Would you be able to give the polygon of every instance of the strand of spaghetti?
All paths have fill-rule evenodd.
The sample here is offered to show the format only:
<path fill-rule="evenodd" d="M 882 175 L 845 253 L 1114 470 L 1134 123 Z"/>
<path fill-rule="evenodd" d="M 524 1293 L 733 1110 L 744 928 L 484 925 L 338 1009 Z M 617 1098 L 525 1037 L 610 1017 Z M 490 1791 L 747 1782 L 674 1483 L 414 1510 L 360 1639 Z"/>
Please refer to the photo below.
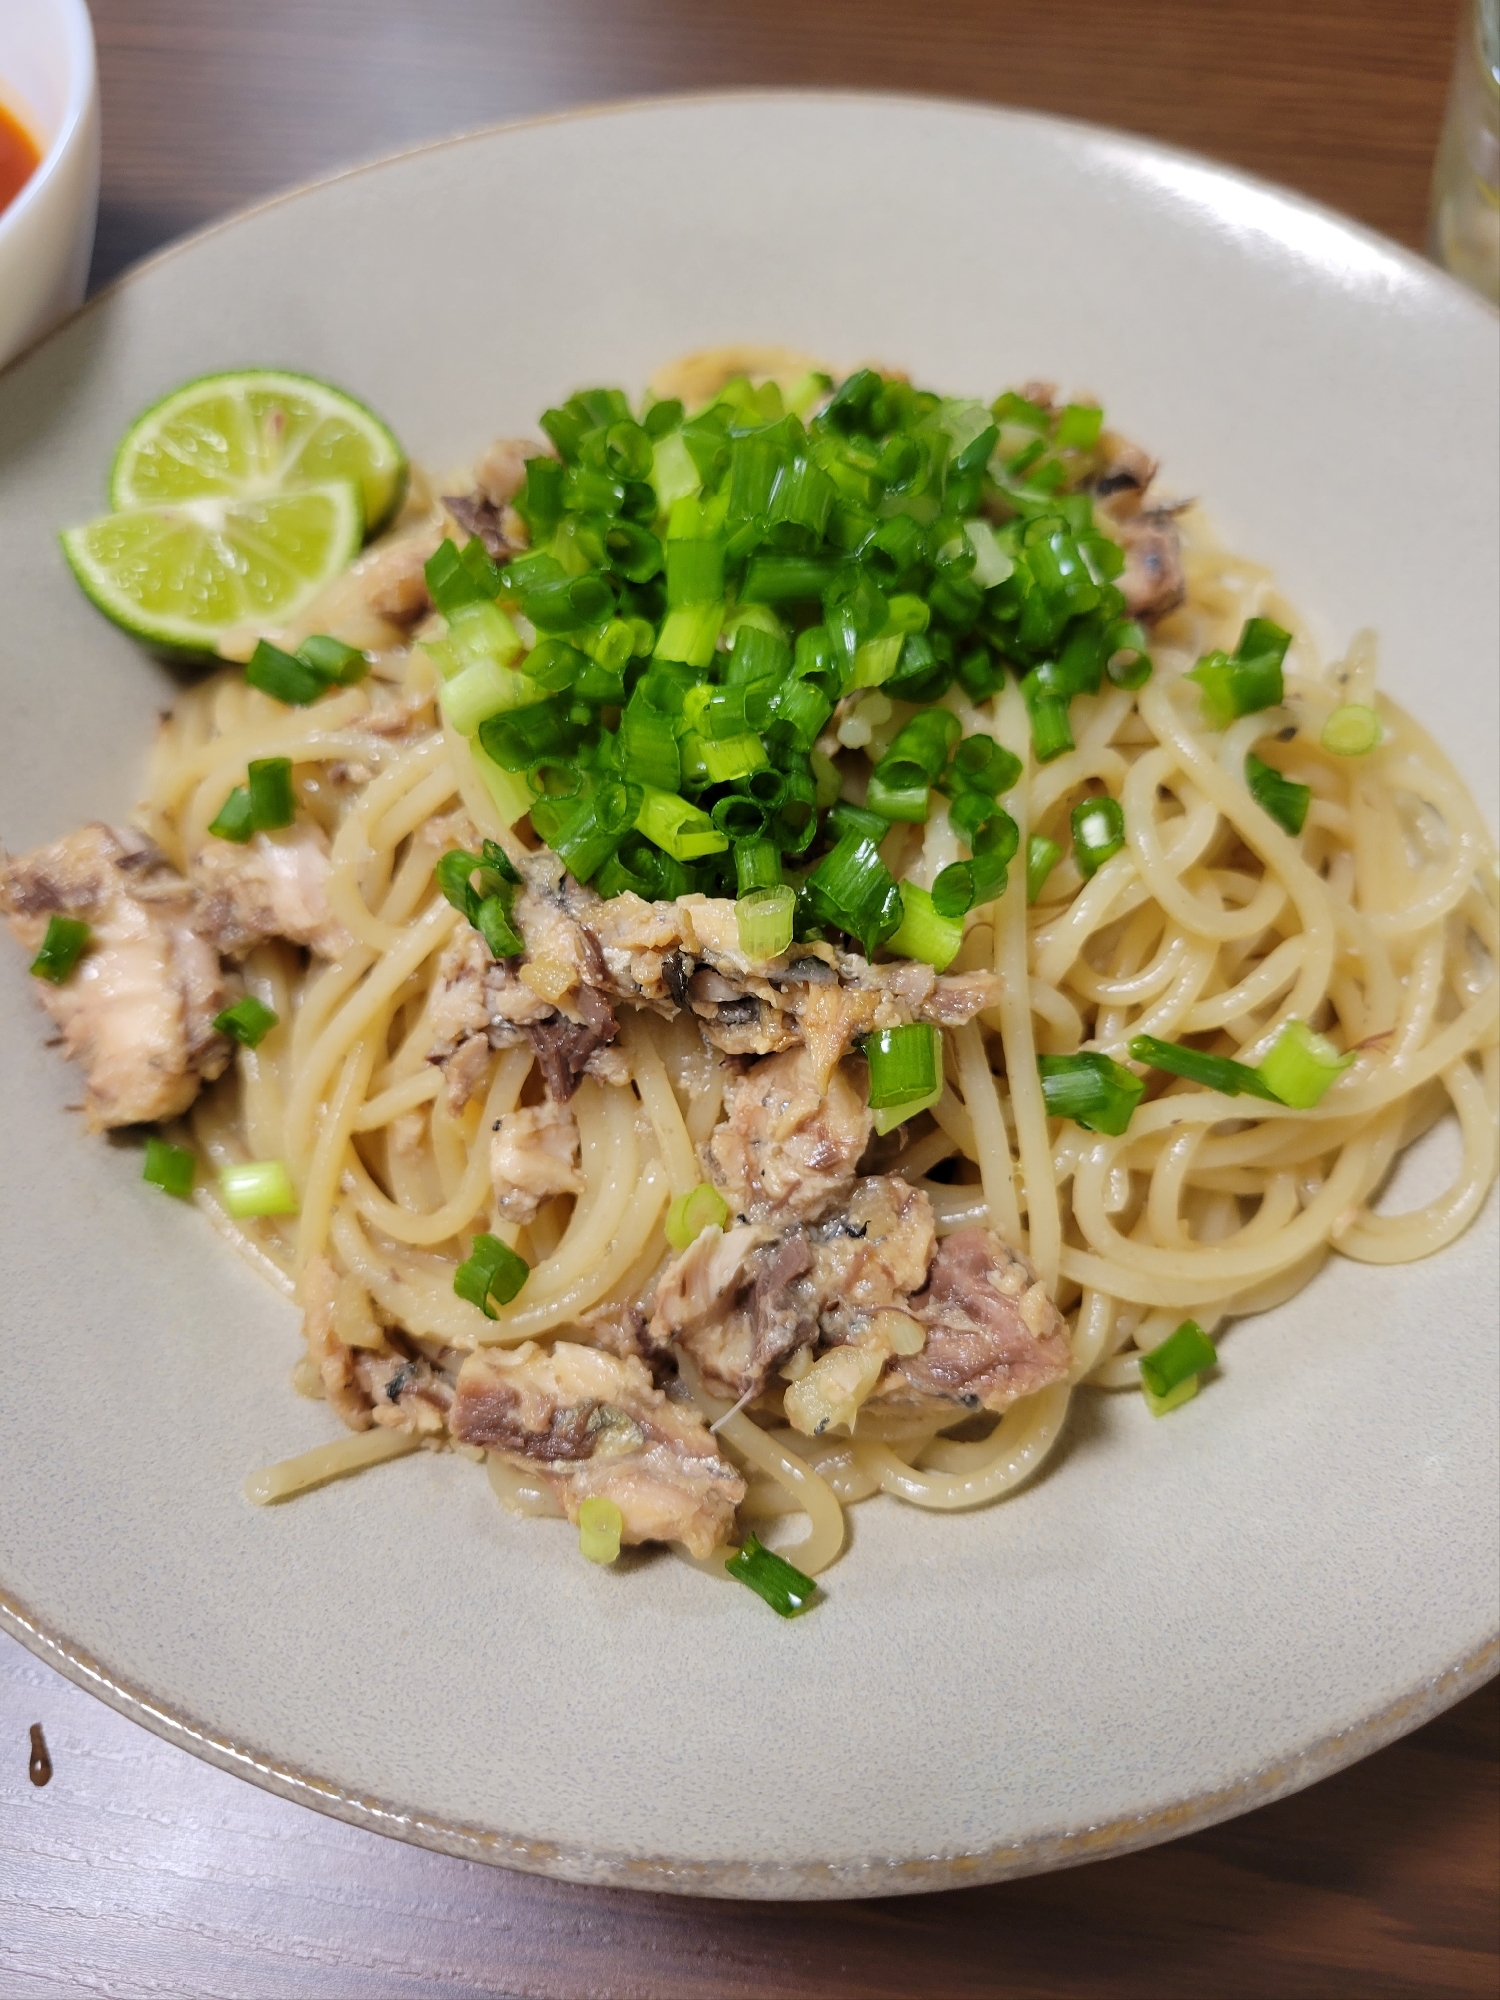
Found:
<path fill-rule="evenodd" d="M 952 1143 L 970 1159 L 977 1160 L 977 1141 L 972 1120 L 966 1107 L 949 1085 L 945 1082 L 941 1098 L 931 1108 L 931 1114 L 936 1124 Z"/>
<path fill-rule="evenodd" d="M 342 1201 L 335 1206 L 329 1237 L 343 1267 L 399 1325 L 415 1336 L 433 1338 L 467 1351 L 477 1344 L 476 1323 L 484 1324 L 479 1309 L 456 1296 L 452 1289 L 450 1261 L 446 1279 L 438 1280 L 414 1261 L 420 1253 L 402 1252 L 399 1246 L 374 1247 L 365 1235 L 353 1205 Z"/>
<path fill-rule="evenodd" d="M 1058 1438 L 1068 1409 L 1069 1385 L 1056 1383 L 1006 1410 L 991 1439 L 987 1463 L 964 1473 L 948 1473 L 922 1470 L 901 1460 L 888 1444 L 872 1441 L 857 1443 L 858 1461 L 877 1478 L 883 1490 L 931 1511 L 956 1511 L 984 1504 L 1019 1485 L 1039 1468 Z"/>
<path fill-rule="evenodd" d="M 1337 1233 L 1337 1246 L 1342 1253 L 1369 1263 L 1409 1262 L 1432 1254 L 1458 1238 L 1480 1210 L 1500 1162 L 1500 1149 L 1494 1119 L 1482 1082 L 1466 1062 L 1458 1062 L 1440 1074 L 1458 1117 L 1464 1153 L 1455 1179 L 1443 1193 L 1418 1210 L 1395 1216 L 1383 1216 L 1362 1205 L 1352 1223 Z"/>
<path fill-rule="evenodd" d="M 1068 983 L 1082 998 L 1097 1005 L 1145 1004 L 1169 985 L 1179 975 L 1184 955 L 1192 942 L 1187 934 L 1161 924 L 1159 931 L 1161 946 L 1156 955 L 1140 970 L 1106 974 L 1079 957 L 1068 969 Z"/>
<path fill-rule="evenodd" d="M 742 1412 L 719 1419 L 716 1435 L 739 1456 L 782 1487 L 811 1522 L 811 1533 L 791 1551 L 798 1567 L 811 1576 L 821 1573 L 838 1555 L 845 1541 L 846 1527 L 842 1505 L 825 1480 L 795 1453 L 778 1444 Z"/>
<path fill-rule="evenodd" d="M 336 1089 L 324 1108 L 312 1154 L 301 1176 L 301 1196 L 297 1238 L 297 1269 L 304 1270 L 309 1258 L 324 1247 L 343 1161 L 350 1148 L 353 1123 L 367 1087 L 377 1048 L 377 1029 L 373 1027 L 351 1046 L 344 1060 Z"/>
<path fill-rule="evenodd" d="M 999 1008 L 1002 1042 L 1027 1213 L 1026 1248 L 1038 1276 L 1051 1292 L 1057 1283 L 1062 1231 L 1056 1191 L 1051 1176 L 1051 1150 L 1037 1064 L 1029 997 L 1028 912 L 1020 881 L 1000 901 L 997 912 L 995 969 L 1003 984 Z M 1029 834 L 1026 773 L 1030 770 L 1030 726 L 1018 684 L 1008 681 L 998 703 L 997 732 L 1003 744 L 1022 760 L 1023 778 L 1012 797 L 1013 815 L 1018 819 L 1021 854 L 1025 853 Z"/>
<path fill-rule="evenodd" d="M 353 1129 L 357 1132 L 377 1130 L 436 1096 L 442 1087 L 442 1073 L 437 1067 L 430 1067 L 385 1090 L 381 1095 L 368 1099 L 357 1114 Z"/>
<path fill-rule="evenodd" d="M 514 1513 L 530 1518 L 565 1518 L 565 1511 L 544 1479 L 535 1471 L 524 1472 L 511 1464 L 499 1452 L 487 1452 L 486 1456 L 486 1475 L 492 1490 L 503 1506 Z"/>
<path fill-rule="evenodd" d="M 1305 940 L 1299 935 L 1284 939 L 1241 980 L 1218 994 L 1196 1001 L 1182 1016 L 1179 1024 L 1182 1034 L 1202 1033 L 1217 1028 L 1230 1028 L 1246 1019 L 1254 1010 L 1265 1007 L 1295 981 L 1305 956 Z"/>
<path fill-rule="evenodd" d="M 368 706 L 361 690 L 354 688 L 307 712 L 305 719 L 292 718 L 278 705 L 269 703 L 265 722 L 238 728 L 228 734 L 216 733 L 161 773 L 161 784 L 153 802 L 164 812 L 175 817 L 188 794 L 211 773 L 262 755 L 287 755 L 295 762 L 359 756 L 371 748 L 371 737 L 353 728 Z"/>
<path fill-rule="evenodd" d="M 1372 1140 L 1362 1136 L 1343 1147 L 1336 1165 L 1314 1198 L 1273 1242 L 1248 1248 L 1216 1244 L 1212 1259 L 1214 1284 L 1220 1292 L 1266 1276 L 1306 1254 L 1316 1242 L 1326 1238 L 1345 1209 L 1358 1201 L 1364 1191 Z M 1093 1162 L 1084 1162 L 1074 1176 L 1074 1215 L 1089 1245 L 1108 1262 L 1113 1282 L 1105 1285 L 1128 1297 L 1142 1296 L 1135 1287 L 1144 1279 L 1177 1285 L 1193 1284 L 1196 1254 L 1143 1243 L 1118 1234 L 1105 1211 L 1100 1177 Z M 1099 1283 L 1092 1271 L 1074 1271 L 1081 1283 Z"/>
<path fill-rule="evenodd" d="M 458 912 L 442 902 L 434 904 L 412 928 L 387 952 L 329 1022 L 301 1062 L 288 1111 L 289 1140 L 295 1148 L 305 1146 L 312 1127 L 317 1101 L 342 1051 L 370 1024 L 422 963 L 440 949 L 458 921 Z"/>
<path fill-rule="evenodd" d="M 673 1196 L 680 1197 L 690 1192 L 702 1179 L 696 1154 L 664 1062 L 655 1041 L 648 1015 L 638 1012 L 628 1015 L 621 1028 L 620 1041 L 626 1052 L 640 1097 L 654 1130 Z"/>
<path fill-rule="evenodd" d="M 573 1099 L 580 1137 L 580 1166 L 585 1188 L 577 1200 L 557 1252 L 532 1272 L 526 1287 L 525 1307 L 567 1291 L 614 1237 L 630 1200 L 640 1155 L 635 1101 L 631 1093 L 585 1078 Z M 501 1311 L 504 1324 L 524 1307 L 519 1305 Z"/>
<path fill-rule="evenodd" d="M 666 1173 L 655 1156 L 647 1161 L 629 1192 L 628 1211 L 621 1219 L 616 1233 L 590 1267 L 559 1294 L 511 1312 L 504 1322 L 489 1323 L 477 1337 L 482 1344 L 512 1343 L 572 1322 L 616 1288 L 625 1272 L 636 1263 L 657 1226 L 669 1193 Z"/>
<path fill-rule="evenodd" d="M 490 1193 L 488 1145 L 481 1142 L 472 1148 L 457 1192 L 441 1207 L 427 1214 L 414 1214 L 383 1195 L 356 1156 L 349 1164 L 351 1196 L 362 1217 L 395 1241 L 417 1247 L 432 1247 L 449 1241 L 469 1226 Z M 479 1130 L 486 1135 L 496 1121 L 514 1108 L 535 1059 L 529 1045 L 506 1051 L 496 1069 L 484 1106 Z"/>
<path fill-rule="evenodd" d="M 420 1441 L 415 1433 L 380 1428 L 350 1433 L 297 1456 L 278 1462 L 246 1477 L 243 1489 L 246 1498 L 257 1505 L 270 1504 L 328 1481 L 416 1450 Z"/>
<path fill-rule="evenodd" d="M 1014 1166 L 993 1076 L 978 1025 L 972 1021 L 952 1031 L 964 1101 L 972 1122 L 985 1200 L 994 1227 L 1009 1244 L 1020 1241 L 1021 1227 L 1014 1177 Z"/>
<path fill-rule="evenodd" d="M 331 908 L 352 935 L 377 952 L 389 949 L 402 936 L 400 925 L 373 913 L 360 886 L 360 876 L 377 848 L 391 849 L 412 827 L 425 821 L 452 791 L 451 775 L 445 767 L 434 772 L 432 766 L 444 763 L 445 747 L 440 736 L 435 735 L 405 754 L 370 783 L 346 816 L 332 844 L 326 889 Z M 410 826 L 403 825 L 389 837 L 376 833 L 382 819 L 412 793 L 420 809 Z M 422 780 L 436 777 L 435 789 Z"/>
<path fill-rule="evenodd" d="M 1239 835 L 1297 907 L 1308 942 L 1303 967 L 1287 1004 L 1287 1014 L 1303 1018 L 1311 1014 L 1326 990 L 1333 957 L 1334 927 L 1326 890 L 1305 863 L 1294 841 L 1274 824 L 1241 784 L 1227 778 L 1179 717 L 1168 689 L 1150 682 L 1139 694 L 1141 712 L 1163 746 Z M 1169 885 L 1165 869 L 1143 858 L 1143 873 L 1166 908 Z M 1149 758 L 1142 758 L 1131 774 L 1127 792 Z M 1128 804 L 1126 812 L 1127 838 L 1136 841 Z"/>

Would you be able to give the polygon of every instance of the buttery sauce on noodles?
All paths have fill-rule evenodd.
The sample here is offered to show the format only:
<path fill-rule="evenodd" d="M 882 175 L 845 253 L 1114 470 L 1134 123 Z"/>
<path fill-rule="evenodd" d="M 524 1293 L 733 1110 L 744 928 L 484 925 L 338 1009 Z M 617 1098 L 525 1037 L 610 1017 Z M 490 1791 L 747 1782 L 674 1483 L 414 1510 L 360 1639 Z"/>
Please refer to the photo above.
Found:
<path fill-rule="evenodd" d="M 1300 635 L 1288 662 L 1286 706 L 1209 732 L 1184 671 L 1260 613 L 1303 631 L 1263 569 L 1225 553 L 1192 511 L 1182 520 L 1188 600 L 1153 633 L 1154 676 L 1144 688 L 1076 699 L 1074 750 L 1039 767 L 1017 687 L 978 707 L 950 693 L 966 733 L 987 731 L 1022 759 L 1023 776 L 1004 802 L 1021 829 L 1066 840 L 1069 809 L 1091 788 L 1122 802 L 1128 842 L 1086 882 L 1066 859 L 1029 909 L 1019 862 L 1007 893 L 972 916 L 956 969 L 989 967 L 1004 978 L 1002 1005 L 945 1037 L 946 1091 L 893 1166 L 931 1196 L 939 1234 L 986 1222 L 1029 1258 L 1069 1322 L 1073 1376 L 1010 1407 L 985 1435 L 941 1436 L 953 1420 L 863 1409 L 854 1435 L 800 1436 L 763 1399 L 754 1413 L 698 1397 L 750 1482 L 743 1519 L 803 1512 L 811 1524 L 796 1561 L 814 1573 L 839 1553 L 846 1506 L 881 1490 L 929 1510 L 963 1509 L 1004 1495 L 1036 1469 L 1061 1433 L 1073 1389 L 1136 1386 L 1139 1359 L 1189 1314 L 1209 1332 L 1293 1296 L 1335 1251 L 1366 1262 L 1404 1262 L 1437 1252 L 1473 1219 L 1496 1172 L 1496 880 L 1494 847 L 1462 782 L 1419 724 L 1377 692 L 1371 634 L 1326 668 Z M 282 1023 L 198 1101 L 192 1132 L 211 1163 L 285 1158 L 302 1197 L 290 1220 L 221 1224 L 290 1293 L 309 1258 L 325 1249 L 411 1335 L 464 1348 L 556 1334 L 600 1302 L 637 1296 L 665 1256 L 666 1204 L 704 1178 L 696 1154 L 718 1117 L 725 1077 L 689 1015 L 621 1017 L 633 1088 L 584 1079 L 576 1095 L 584 1188 L 509 1234 L 533 1268 L 523 1292 L 488 1324 L 452 1290 L 468 1233 L 488 1226 L 487 1137 L 497 1118 L 538 1091 L 529 1047 L 495 1054 L 487 1083 L 457 1115 L 446 1108 L 426 1020 L 436 960 L 460 919 L 432 888 L 445 815 L 462 805 L 485 835 L 503 834 L 486 796 L 437 725 L 398 746 L 363 731 L 367 686 L 291 711 L 252 690 L 233 669 L 186 693 L 162 731 L 150 785 L 148 827 L 180 866 L 252 757 L 290 756 L 332 843 L 331 903 L 353 944 L 331 965 L 269 943 L 248 958 L 245 981 Z M 1115 1139 L 1047 1118 L 1035 1058 L 1089 1044 L 1122 1058 L 1133 1034 L 1172 1040 L 1226 1029 L 1254 1063 L 1289 1017 L 1323 1023 L 1360 1060 L 1313 1111 L 1222 1097 L 1169 1080 Z M 1451 1109 L 1462 1151 L 1451 1185 L 1414 1212 L 1385 1214 L 1374 1201 L 1397 1155 Z M 1284 769 L 1314 795 L 1301 840 L 1283 835 L 1251 800 L 1241 776 L 1247 751 L 1291 721 L 1300 725 Z M 275 1493 L 416 1446 L 414 1434 L 359 1432 L 270 1474 Z M 1344 701 L 1377 707 L 1387 739 L 1372 755 L 1337 758 L 1318 748 L 1323 720 Z M 530 1513 L 559 1511 L 543 1482 L 490 1456 L 489 1476 L 503 1500 Z M 381 662 L 417 702 L 432 689 L 430 665 L 418 649 Z M 351 759 L 371 766 L 372 780 L 350 795 L 336 778 Z"/>

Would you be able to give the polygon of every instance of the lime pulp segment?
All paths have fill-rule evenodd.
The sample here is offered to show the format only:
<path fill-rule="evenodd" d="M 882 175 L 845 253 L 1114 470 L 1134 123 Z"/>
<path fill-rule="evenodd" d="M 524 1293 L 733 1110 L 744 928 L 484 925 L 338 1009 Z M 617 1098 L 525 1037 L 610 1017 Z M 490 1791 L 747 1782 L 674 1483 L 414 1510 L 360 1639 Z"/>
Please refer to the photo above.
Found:
<path fill-rule="evenodd" d="M 406 483 L 406 461 L 393 434 L 369 409 L 347 394 L 314 378 L 286 371 L 246 370 L 201 377 L 177 389 L 138 418 L 118 448 L 110 479 L 110 505 L 117 510 L 204 498 L 240 499 L 348 480 L 360 486 L 368 532 L 378 532 L 398 507 Z"/>
<path fill-rule="evenodd" d="M 105 615 L 142 641 L 196 653 L 213 652 L 221 635 L 242 626 L 262 627 L 288 621 L 355 558 L 364 538 L 359 489 L 343 481 L 252 499 L 197 498 L 174 505 L 140 506 L 105 516 L 61 535 L 64 552 L 83 590 Z"/>

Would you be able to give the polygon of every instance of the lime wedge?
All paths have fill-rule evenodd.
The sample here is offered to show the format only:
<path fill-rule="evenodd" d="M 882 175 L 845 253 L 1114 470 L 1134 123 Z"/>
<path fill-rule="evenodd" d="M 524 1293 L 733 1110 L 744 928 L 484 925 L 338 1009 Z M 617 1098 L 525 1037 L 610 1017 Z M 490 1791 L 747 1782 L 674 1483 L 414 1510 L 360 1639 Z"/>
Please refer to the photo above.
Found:
<path fill-rule="evenodd" d="M 62 546 L 81 588 L 107 617 L 141 640 L 167 650 L 198 655 L 214 652 L 224 635 L 244 626 L 257 630 L 287 622 L 354 559 L 363 542 L 363 515 L 358 488 L 345 480 L 257 498 L 195 498 L 173 505 L 137 506 L 62 532 Z"/>
<path fill-rule="evenodd" d="M 111 473 L 109 499 L 114 510 L 208 498 L 245 499 L 346 480 L 360 486 L 368 534 L 377 533 L 393 515 L 405 490 L 407 463 L 393 434 L 369 409 L 343 392 L 319 380 L 289 371 L 253 369 L 205 376 L 184 384 L 139 417 L 119 445 Z"/>

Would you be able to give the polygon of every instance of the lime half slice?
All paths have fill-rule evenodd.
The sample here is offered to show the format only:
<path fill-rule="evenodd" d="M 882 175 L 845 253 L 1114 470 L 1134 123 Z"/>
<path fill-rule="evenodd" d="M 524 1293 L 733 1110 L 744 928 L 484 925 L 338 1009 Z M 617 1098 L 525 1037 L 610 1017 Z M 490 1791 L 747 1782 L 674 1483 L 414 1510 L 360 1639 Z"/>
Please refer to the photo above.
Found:
<path fill-rule="evenodd" d="M 174 505 L 136 506 L 62 533 L 63 550 L 83 590 L 106 616 L 142 641 L 177 653 L 212 654 L 226 634 L 244 626 L 256 630 L 285 623 L 351 563 L 362 545 L 364 522 L 358 487 L 342 481 L 251 499 L 195 498 Z"/>
<path fill-rule="evenodd" d="M 317 379 L 288 371 L 254 369 L 203 376 L 183 385 L 136 419 L 119 446 L 111 472 L 109 499 L 114 510 L 175 503 L 203 498 L 248 499 L 346 480 L 360 487 L 367 533 L 376 534 L 394 514 L 406 487 L 407 463 L 393 434 L 369 409 L 345 393 Z"/>

